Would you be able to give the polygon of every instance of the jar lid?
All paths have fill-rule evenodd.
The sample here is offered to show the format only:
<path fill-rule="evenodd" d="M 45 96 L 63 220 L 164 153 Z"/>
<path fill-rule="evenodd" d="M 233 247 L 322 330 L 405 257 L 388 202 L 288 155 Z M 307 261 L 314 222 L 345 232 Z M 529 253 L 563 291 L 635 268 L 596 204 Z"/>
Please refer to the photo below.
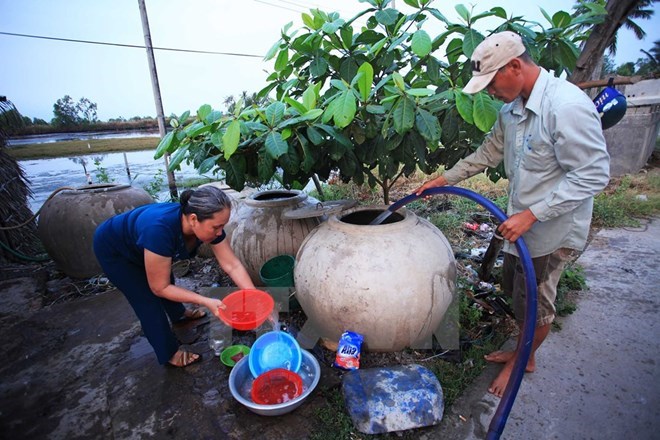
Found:
<path fill-rule="evenodd" d="M 282 218 L 288 220 L 292 220 L 317 217 L 339 213 L 356 205 L 358 201 L 352 200 L 333 200 L 335 201 L 319 202 L 314 205 L 309 205 L 296 209 L 286 211 L 282 213 Z"/>

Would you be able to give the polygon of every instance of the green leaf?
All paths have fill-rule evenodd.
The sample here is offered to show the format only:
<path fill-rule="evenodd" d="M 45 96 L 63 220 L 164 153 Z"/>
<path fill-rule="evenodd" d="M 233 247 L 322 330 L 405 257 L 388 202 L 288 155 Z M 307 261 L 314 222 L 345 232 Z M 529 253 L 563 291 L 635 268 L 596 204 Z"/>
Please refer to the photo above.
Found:
<path fill-rule="evenodd" d="M 274 69 L 275 71 L 279 72 L 286 68 L 288 65 L 289 59 L 288 52 L 288 48 L 283 48 L 285 49 L 281 49 L 279 53 L 275 62 Z"/>
<path fill-rule="evenodd" d="M 482 35 L 473 29 L 470 29 L 465 35 L 463 40 L 462 47 L 464 55 L 470 59 L 475 49 L 484 39 Z"/>
<path fill-rule="evenodd" d="M 214 110 L 206 117 L 205 122 L 208 124 L 212 124 L 216 122 L 222 118 L 222 112 Z"/>
<path fill-rule="evenodd" d="M 384 114 L 385 110 L 384 106 L 380 105 L 376 105 L 370 104 L 366 106 L 367 113 L 368 112 L 372 114 Z"/>
<path fill-rule="evenodd" d="M 457 12 L 465 22 L 469 22 L 470 15 L 469 12 L 466 7 L 462 4 L 457 4 L 456 6 L 455 4 L 455 9 Z"/>
<path fill-rule="evenodd" d="M 353 30 L 351 26 L 350 25 L 345 25 L 341 28 L 340 32 L 340 36 L 344 47 L 345 49 L 349 49 L 352 47 L 353 43 L 352 38 L 353 40 Z"/>
<path fill-rule="evenodd" d="M 335 34 L 343 25 L 345 20 L 339 19 L 332 22 L 323 24 L 322 29 L 326 34 Z"/>
<path fill-rule="evenodd" d="M 185 123 L 188 118 L 190 114 L 190 111 L 185 111 L 179 118 L 179 120 L 181 124 L 185 124 Z"/>
<path fill-rule="evenodd" d="M 325 124 L 317 124 L 318 128 L 324 131 L 333 139 L 348 148 L 352 148 L 353 146 L 352 142 L 345 136 L 341 132 L 337 130 L 333 127 Z"/>
<path fill-rule="evenodd" d="M 573 71 L 575 69 L 578 56 L 579 56 L 579 52 L 576 47 L 567 42 L 563 40 L 559 40 L 557 45 L 559 50 L 558 55 L 559 60 L 562 65 L 566 67 L 569 71 Z"/>
<path fill-rule="evenodd" d="M 259 180 L 263 182 L 268 182 L 274 174 L 276 168 L 275 163 L 271 156 L 268 154 L 259 154 L 257 162 L 257 172 Z"/>
<path fill-rule="evenodd" d="M 396 23 L 398 18 L 399 12 L 398 10 L 390 8 L 382 10 L 376 11 L 375 16 L 376 20 L 381 24 L 385 26 L 391 25 Z"/>
<path fill-rule="evenodd" d="M 441 128 L 437 117 L 426 110 L 418 108 L 415 120 L 415 126 L 423 138 L 429 142 L 437 142 L 440 140 L 441 132 Z"/>
<path fill-rule="evenodd" d="M 287 142 L 282 139 L 282 135 L 278 132 L 272 131 L 266 136 L 265 143 L 266 151 L 270 154 L 272 158 L 277 159 L 288 151 L 288 146 Z"/>
<path fill-rule="evenodd" d="M 207 158 L 199 165 L 198 170 L 199 174 L 204 174 L 210 171 L 217 163 L 217 161 L 221 156 L 219 153 L 218 155 L 214 155 Z"/>
<path fill-rule="evenodd" d="M 343 128 L 349 125 L 353 121 L 357 109 L 355 95 L 349 90 L 344 90 L 336 100 L 337 103 L 333 115 L 335 125 L 339 128 Z"/>
<path fill-rule="evenodd" d="M 434 91 L 429 89 L 423 88 L 413 88 L 405 90 L 405 93 L 411 96 L 419 97 L 420 96 L 429 96 L 434 94 Z"/>
<path fill-rule="evenodd" d="M 328 66 L 327 60 L 321 56 L 317 56 L 311 61 L 309 68 L 310 73 L 313 77 L 317 77 L 321 76 L 327 72 Z"/>
<path fill-rule="evenodd" d="M 286 107 L 284 103 L 277 101 L 275 101 L 268 106 L 265 110 L 266 123 L 271 127 L 277 125 L 283 118 Z"/>
<path fill-rule="evenodd" d="M 396 86 L 399 90 L 404 91 L 405 89 L 405 82 L 401 74 L 397 72 L 393 72 L 392 74 L 392 78 Z"/>
<path fill-rule="evenodd" d="M 507 15 L 506 10 L 501 7 L 497 6 L 492 8 L 491 9 L 490 11 L 494 13 L 494 15 L 505 20 L 507 19 Z"/>
<path fill-rule="evenodd" d="M 550 24 L 554 24 L 553 23 L 552 17 L 542 8 L 539 8 L 542 14 L 545 18 Z"/>
<path fill-rule="evenodd" d="M 567 12 L 563 11 L 558 11 L 553 15 L 552 19 L 552 23 L 553 23 L 555 27 L 561 28 L 565 28 L 571 24 L 571 17 Z"/>
<path fill-rule="evenodd" d="M 312 126 L 311 126 L 307 128 L 307 135 L 310 141 L 315 145 L 319 145 L 323 143 L 324 139 L 322 135 L 317 129 Z"/>
<path fill-rule="evenodd" d="M 266 54 L 263 59 L 264 61 L 268 61 L 273 58 L 279 49 L 281 43 L 283 42 L 280 38 L 278 41 L 276 41 Z"/>
<path fill-rule="evenodd" d="M 223 134 L 224 158 L 227 160 L 232 156 L 237 149 L 240 139 L 240 122 L 237 120 L 233 120 L 229 125 L 226 130 L 224 136 Z"/>
<path fill-rule="evenodd" d="M 314 21 L 312 17 L 306 13 L 303 13 L 302 16 L 302 20 L 305 25 L 309 28 L 313 30 L 314 30 L 318 29 L 315 27 Z"/>
<path fill-rule="evenodd" d="M 177 170 L 180 164 L 185 158 L 188 152 L 190 144 L 186 144 L 180 148 L 171 156 L 168 169 L 171 171 Z"/>
<path fill-rule="evenodd" d="M 390 152 L 394 150 L 399 147 L 399 146 L 403 140 L 403 136 L 399 135 L 396 135 L 386 140 L 385 145 L 385 151 Z"/>
<path fill-rule="evenodd" d="M 414 126 L 415 112 L 415 104 L 413 100 L 407 97 L 402 97 L 394 106 L 392 115 L 393 117 L 393 124 L 396 132 L 400 134 L 404 134 Z"/>
<path fill-rule="evenodd" d="M 346 91 L 348 88 L 347 84 L 344 81 L 336 79 L 332 79 L 331 81 L 330 79 L 330 84 L 335 88 L 341 91 Z"/>
<path fill-rule="evenodd" d="M 302 104 L 287 96 L 285 97 L 284 98 L 284 102 L 293 108 L 300 114 L 304 114 L 307 110 L 306 105 Z"/>
<path fill-rule="evenodd" d="M 282 155 L 278 160 L 278 162 L 281 166 L 284 171 L 290 174 L 294 175 L 298 173 L 300 168 L 300 159 L 298 154 L 295 148 L 290 148 L 287 153 Z"/>
<path fill-rule="evenodd" d="M 430 37 L 426 31 L 419 29 L 413 35 L 411 43 L 411 48 L 414 53 L 421 58 L 425 57 L 431 52 L 432 48 L 432 42 Z"/>
<path fill-rule="evenodd" d="M 245 175 L 247 167 L 246 160 L 243 155 L 234 155 L 227 163 L 225 171 L 225 179 L 227 184 L 232 188 L 238 191 L 243 190 L 245 183 Z"/>
<path fill-rule="evenodd" d="M 461 117 L 469 124 L 474 124 L 473 112 L 473 108 L 472 97 L 460 91 L 456 91 L 455 95 L 456 103 L 456 108 Z"/>
<path fill-rule="evenodd" d="M 456 39 L 451 40 L 447 46 L 446 53 L 447 58 L 450 65 L 457 63 L 458 59 L 463 53 L 463 40 L 458 38 L 454 38 Z"/>
<path fill-rule="evenodd" d="M 367 102 L 371 91 L 371 87 L 373 82 L 373 67 L 368 62 L 364 62 L 358 69 L 358 73 L 363 73 L 357 85 L 363 102 Z"/>
<path fill-rule="evenodd" d="M 387 42 L 389 38 L 385 37 L 384 38 L 373 45 L 371 47 L 369 50 L 369 54 L 373 56 L 377 56 L 380 51 Z"/>
<path fill-rule="evenodd" d="M 212 126 L 206 125 L 202 122 L 195 122 L 184 129 L 186 135 L 191 138 L 194 138 L 206 132 L 210 131 L 211 127 Z"/>
<path fill-rule="evenodd" d="M 210 139 L 212 144 L 217 147 L 220 148 L 222 147 L 222 137 L 223 133 L 222 132 L 218 130 L 211 135 L 211 139 Z"/>
<path fill-rule="evenodd" d="M 158 159 L 162 157 L 169 149 L 175 140 L 174 131 L 171 131 L 165 135 L 159 143 L 157 147 L 154 155 L 154 159 Z"/>
<path fill-rule="evenodd" d="M 438 82 L 440 78 L 440 65 L 435 57 L 428 57 L 426 64 L 426 72 L 429 79 L 431 81 L 434 83 Z"/>
<path fill-rule="evenodd" d="M 404 4 L 405 3 L 410 6 L 414 8 L 419 8 L 419 5 L 418 0 L 404 0 Z"/>
<path fill-rule="evenodd" d="M 316 87 L 311 83 L 303 93 L 303 103 L 304 107 L 308 110 L 314 109 L 316 107 L 317 97 Z"/>
<path fill-rule="evenodd" d="M 211 113 L 212 109 L 211 105 L 205 104 L 204 104 L 197 110 L 197 114 L 198 120 L 202 121 Z"/>
<path fill-rule="evenodd" d="M 489 132 L 496 120 L 498 112 L 497 106 L 493 99 L 485 93 L 481 92 L 474 95 L 474 102 L 473 106 L 474 110 L 473 117 L 474 115 L 474 123 L 479 129 L 485 133 Z"/>

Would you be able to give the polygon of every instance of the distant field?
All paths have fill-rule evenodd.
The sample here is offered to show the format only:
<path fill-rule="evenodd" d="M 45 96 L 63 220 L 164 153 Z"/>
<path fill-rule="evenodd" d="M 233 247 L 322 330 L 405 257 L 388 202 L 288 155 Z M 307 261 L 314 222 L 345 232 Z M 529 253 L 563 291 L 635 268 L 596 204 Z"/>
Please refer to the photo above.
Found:
<path fill-rule="evenodd" d="M 31 144 L 20 146 L 7 148 L 6 151 L 13 157 L 18 160 L 27 159 L 40 159 L 81 155 L 87 155 L 97 153 L 122 152 L 129 151 L 148 150 L 155 149 L 160 141 L 160 137 L 139 137 L 137 138 L 121 138 L 63 141 L 51 143 Z"/>

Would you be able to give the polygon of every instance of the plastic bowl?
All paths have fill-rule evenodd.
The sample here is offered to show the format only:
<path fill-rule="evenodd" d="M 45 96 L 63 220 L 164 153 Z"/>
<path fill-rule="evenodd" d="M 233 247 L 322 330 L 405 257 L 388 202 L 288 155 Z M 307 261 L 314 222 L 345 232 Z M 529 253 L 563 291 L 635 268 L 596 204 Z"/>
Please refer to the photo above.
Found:
<path fill-rule="evenodd" d="M 244 289 L 233 292 L 225 297 L 222 301 L 226 305 L 225 309 L 220 311 L 220 318 L 228 325 L 237 330 L 251 330 L 263 324 L 273 311 L 274 305 L 274 300 L 268 293 L 260 290 L 252 289 Z"/>
<path fill-rule="evenodd" d="M 288 333 L 281 331 L 272 331 L 261 335 L 254 343 L 249 354 L 249 367 L 251 372 L 255 378 L 266 372 L 277 368 L 281 368 L 295 372 L 298 372 L 302 361 L 302 354 L 301 349 L 297 341 Z"/>
<path fill-rule="evenodd" d="M 233 345 L 224 349 L 221 353 L 220 358 L 223 364 L 229 367 L 233 367 L 238 361 L 249 354 L 250 348 L 244 345 Z"/>
<path fill-rule="evenodd" d="M 274 405 L 287 402 L 301 395 L 303 390 L 303 384 L 302 379 L 297 373 L 281 368 L 277 368 L 266 372 L 257 377 L 253 383 L 251 392 L 251 396 L 254 403 L 264 405 Z"/>
<path fill-rule="evenodd" d="M 274 405 L 262 405 L 252 402 L 251 393 L 252 386 L 255 380 L 252 376 L 249 368 L 248 359 L 242 358 L 231 371 L 228 379 L 230 392 L 237 401 L 254 413 L 264 416 L 277 416 L 291 412 L 302 404 L 309 396 L 318 384 L 321 374 L 321 369 L 319 363 L 313 355 L 306 350 L 302 350 L 302 364 L 298 374 L 301 378 L 303 382 L 303 390 L 301 395 L 287 402 Z"/>

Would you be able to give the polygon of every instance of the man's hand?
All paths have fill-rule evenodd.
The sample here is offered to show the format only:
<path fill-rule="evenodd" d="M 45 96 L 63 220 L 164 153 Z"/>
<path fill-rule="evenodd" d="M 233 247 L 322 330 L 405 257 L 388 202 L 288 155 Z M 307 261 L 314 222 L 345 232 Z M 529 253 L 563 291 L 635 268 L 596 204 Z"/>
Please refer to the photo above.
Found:
<path fill-rule="evenodd" d="M 448 183 L 445 177 L 441 176 L 437 178 L 426 182 L 422 186 L 415 190 L 415 194 L 419 196 L 424 190 L 431 188 L 443 186 L 447 185 Z"/>
<path fill-rule="evenodd" d="M 503 237 L 508 241 L 513 242 L 530 229 L 534 223 L 538 220 L 531 211 L 528 209 L 524 211 L 511 216 L 503 223 L 499 226 L 498 230 Z"/>

